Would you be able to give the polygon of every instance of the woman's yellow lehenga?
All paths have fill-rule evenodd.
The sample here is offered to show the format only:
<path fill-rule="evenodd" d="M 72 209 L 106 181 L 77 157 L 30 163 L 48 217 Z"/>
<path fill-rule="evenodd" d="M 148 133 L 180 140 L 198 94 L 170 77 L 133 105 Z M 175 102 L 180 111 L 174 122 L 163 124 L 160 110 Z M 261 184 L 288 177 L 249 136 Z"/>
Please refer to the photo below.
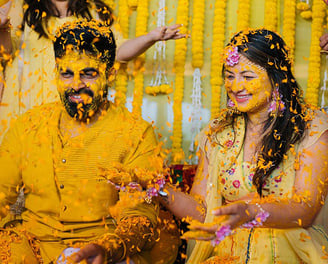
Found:
<path fill-rule="evenodd" d="M 286 229 L 268 228 L 260 228 L 244 229 L 238 228 L 218 245 L 213 248 L 209 242 L 197 242 L 189 256 L 188 263 L 286 263 L 290 264 L 297 263 L 328 263 L 328 237 L 324 230 L 321 226 L 314 225 L 309 228 L 290 228 Z M 215 136 L 221 144 L 212 146 L 208 140 L 209 129 L 205 128 L 199 136 L 199 145 L 209 160 L 209 177 L 207 187 L 207 199 L 208 211 L 205 222 L 213 222 L 211 211 L 222 204 L 222 200 L 229 202 L 237 201 L 246 195 L 256 192 L 252 184 L 254 165 L 243 161 L 243 143 L 245 127 L 245 120 L 241 117 L 237 120 L 235 131 L 230 128 L 226 128 Z M 295 148 L 296 154 L 289 150 L 287 159 L 270 175 L 263 189 L 264 193 L 267 197 L 282 198 L 291 198 L 295 177 L 294 163 L 297 163 L 296 156 L 304 149 L 309 147 L 318 140 L 322 133 L 328 130 L 328 116 L 321 112 L 317 112 L 305 137 Z M 219 120 L 214 120 L 210 125 L 211 129 L 215 128 Z"/>

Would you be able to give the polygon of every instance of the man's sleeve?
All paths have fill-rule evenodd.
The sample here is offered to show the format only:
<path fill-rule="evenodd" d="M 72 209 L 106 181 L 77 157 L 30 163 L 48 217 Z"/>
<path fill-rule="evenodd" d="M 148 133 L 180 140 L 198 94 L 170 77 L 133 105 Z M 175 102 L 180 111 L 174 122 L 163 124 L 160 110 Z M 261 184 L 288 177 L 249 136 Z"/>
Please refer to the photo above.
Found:
<path fill-rule="evenodd" d="M 6 134 L 0 147 L 0 220 L 8 214 L 9 206 L 15 203 L 17 198 L 19 189 L 22 183 L 20 169 L 21 171 L 21 144 L 20 139 L 22 135 L 19 133 L 18 124 L 18 120 L 13 126 Z"/>
<path fill-rule="evenodd" d="M 124 165 L 128 168 L 141 168 L 146 169 L 152 171 L 162 171 L 163 165 L 163 161 L 160 155 L 160 144 L 158 144 L 153 128 L 150 124 L 139 137 L 135 148 L 124 160 Z"/>
<path fill-rule="evenodd" d="M 127 204 L 122 204 L 121 212 L 117 220 L 117 226 L 115 230 L 115 234 L 108 234 L 102 237 L 102 241 L 99 243 L 106 249 L 108 261 L 118 262 L 144 250 L 150 248 L 158 237 L 156 230 L 159 210 L 158 204 L 153 202 L 151 203 L 141 202 L 130 206 Z M 159 158 L 159 149 L 155 134 L 151 125 L 148 125 L 140 135 L 134 149 L 126 157 L 123 164 L 127 169 L 140 168 L 151 171 L 162 171 L 163 164 Z"/>

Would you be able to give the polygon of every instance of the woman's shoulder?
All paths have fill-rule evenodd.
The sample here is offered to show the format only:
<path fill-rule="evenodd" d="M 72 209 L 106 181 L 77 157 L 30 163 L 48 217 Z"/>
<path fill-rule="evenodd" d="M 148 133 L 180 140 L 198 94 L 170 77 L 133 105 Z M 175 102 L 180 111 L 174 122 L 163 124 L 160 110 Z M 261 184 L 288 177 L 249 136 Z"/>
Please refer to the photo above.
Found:
<path fill-rule="evenodd" d="M 306 124 L 306 128 L 305 135 L 301 143 L 304 149 L 305 148 L 309 147 L 312 145 L 317 141 L 324 132 L 328 130 L 328 115 L 326 111 L 322 109 L 323 110 L 317 109 L 311 109 L 309 110 L 308 110 L 305 116 Z"/>

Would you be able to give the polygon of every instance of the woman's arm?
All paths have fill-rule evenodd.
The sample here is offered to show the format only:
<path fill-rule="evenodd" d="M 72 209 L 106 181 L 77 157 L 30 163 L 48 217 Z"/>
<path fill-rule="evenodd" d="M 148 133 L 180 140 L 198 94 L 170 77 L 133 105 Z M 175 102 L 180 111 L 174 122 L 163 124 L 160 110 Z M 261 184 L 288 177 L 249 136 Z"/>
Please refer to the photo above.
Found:
<path fill-rule="evenodd" d="M 129 61 L 143 53 L 158 41 L 164 41 L 172 39 L 179 39 L 187 36 L 179 33 L 179 27 L 182 26 L 177 24 L 169 27 L 159 27 L 145 35 L 126 41 L 118 48 L 117 53 L 117 61 L 121 62 L 125 62 Z"/>
<path fill-rule="evenodd" d="M 328 130 L 320 136 L 318 141 L 311 146 L 303 150 L 299 161 L 300 167 L 296 172 L 293 197 L 289 199 L 281 199 L 273 201 L 265 201 L 255 204 L 251 202 L 249 204 L 242 201 L 230 204 L 213 211 L 213 214 L 217 216 L 226 215 L 230 216 L 228 220 L 221 223 L 221 225 L 230 225 L 231 228 L 235 228 L 256 218 L 256 216 L 260 211 L 259 206 L 265 211 L 269 213 L 269 216 L 263 224 L 263 227 L 284 228 L 303 227 L 307 227 L 311 226 L 315 218 L 322 206 L 327 193 L 328 183 L 327 177 L 328 173 Z M 200 226 L 195 228 L 198 229 L 215 233 L 214 232 L 220 227 L 217 225 L 209 227 Z M 288 177 L 287 174 L 282 177 Z"/>
<path fill-rule="evenodd" d="M 181 219 L 183 218 L 190 217 L 201 222 L 204 222 L 206 214 L 206 206 L 205 201 L 206 193 L 206 189 L 208 170 L 208 161 L 203 153 L 201 155 L 194 182 L 191 191 L 191 195 L 179 191 L 172 187 L 168 185 L 165 186 L 164 191 L 169 195 L 166 197 L 160 196 L 160 202 L 168 209 L 177 217 Z"/>
<path fill-rule="evenodd" d="M 3 51 L 9 54 L 13 53 L 12 52 L 11 32 L 10 34 L 11 27 L 10 22 L 8 16 L 12 1 L 8 1 L 8 2 L 0 7 L 0 52 L 2 53 Z"/>

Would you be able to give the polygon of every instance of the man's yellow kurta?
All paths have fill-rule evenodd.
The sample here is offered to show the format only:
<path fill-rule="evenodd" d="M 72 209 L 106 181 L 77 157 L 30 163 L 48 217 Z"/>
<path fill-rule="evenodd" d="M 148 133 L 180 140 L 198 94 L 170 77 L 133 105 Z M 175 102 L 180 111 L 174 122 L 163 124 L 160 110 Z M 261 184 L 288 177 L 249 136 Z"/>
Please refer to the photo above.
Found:
<path fill-rule="evenodd" d="M 61 115 L 65 110 L 61 104 L 53 103 L 32 110 L 20 117 L 5 137 L 0 149 L 0 213 L 3 224 L 8 223 L 5 206 L 15 203 L 19 188 L 24 185 L 26 195 L 25 210 L 21 216 L 24 224 L 18 224 L 13 230 L 26 231 L 40 241 L 42 257 L 45 263 L 56 258 L 64 248 L 77 241 L 90 241 L 106 233 L 114 232 L 115 222 L 109 211 L 110 207 L 117 203 L 119 196 L 115 186 L 98 172 L 110 169 L 113 163 L 122 163 L 125 168 L 141 167 L 148 169 L 153 169 L 152 159 L 157 146 L 155 134 L 150 124 L 134 116 L 124 108 L 118 107 L 112 104 L 105 115 L 101 116 L 97 122 L 78 136 L 71 138 L 64 138 L 59 131 L 59 123 Z M 152 224 L 156 226 L 157 212 L 155 206 L 144 203 L 132 210 L 126 211 L 126 215 L 146 216 Z"/>

